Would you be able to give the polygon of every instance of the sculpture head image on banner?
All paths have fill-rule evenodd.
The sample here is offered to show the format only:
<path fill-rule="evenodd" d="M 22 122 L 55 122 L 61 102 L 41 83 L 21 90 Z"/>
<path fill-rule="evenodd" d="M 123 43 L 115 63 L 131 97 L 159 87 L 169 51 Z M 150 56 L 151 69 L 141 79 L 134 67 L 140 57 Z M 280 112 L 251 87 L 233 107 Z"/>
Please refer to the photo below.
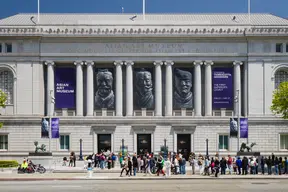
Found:
<path fill-rule="evenodd" d="M 106 108 L 109 109 L 114 109 L 114 102 L 115 98 L 113 88 L 114 79 L 113 76 L 113 68 L 107 68 L 105 69 L 97 69 L 96 72 L 96 85 L 97 87 L 95 89 L 95 108 L 98 109 Z"/>
<path fill-rule="evenodd" d="M 175 68 L 174 71 L 174 93 L 173 95 L 174 109 L 180 109 L 182 108 L 193 109 L 193 96 L 192 85 L 193 81 L 192 76 L 192 68 Z"/>
<path fill-rule="evenodd" d="M 238 135 L 238 122 L 237 118 L 230 118 L 230 137 L 237 137 Z"/>
<path fill-rule="evenodd" d="M 49 131 L 50 127 L 49 125 L 50 121 L 49 118 L 42 118 L 41 123 L 41 138 L 49 138 Z"/>
<path fill-rule="evenodd" d="M 146 69 L 143 68 L 139 69 L 135 69 L 135 75 L 134 88 L 135 86 L 134 93 L 134 105 L 136 109 L 146 108 L 147 109 L 154 109 L 154 105 L 153 78 L 152 73 L 153 75 L 153 70 L 152 68 Z"/>

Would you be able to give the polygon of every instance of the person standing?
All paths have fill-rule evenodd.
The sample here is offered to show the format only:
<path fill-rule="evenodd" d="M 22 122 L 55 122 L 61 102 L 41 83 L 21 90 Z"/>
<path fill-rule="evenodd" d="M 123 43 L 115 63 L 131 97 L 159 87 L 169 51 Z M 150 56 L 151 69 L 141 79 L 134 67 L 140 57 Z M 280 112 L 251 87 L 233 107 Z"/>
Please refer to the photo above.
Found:
<path fill-rule="evenodd" d="M 279 163 L 278 157 L 275 157 L 274 163 L 275 169 L 275 175 L 278 175 L 279 174 L 278 170 L 279 171 L 278 169 Z"/>
<path fill-rule="evenodd" d="M 171 165 L 170 158 L 167 158 L 167 160 L 165 162 L 166 176 L 169 176 L 167 177 L 171 176 Z"/>
<path fill-rule="evenodd" d="M 242 175 L 245 175 L 243 174 L 247 175 L 248 164 L 249 162 L 248 163 L 248 158 L 247 157 L 243 157 L 242 162 Z"/>
<path fill-rule="evenodd" d="M 227 162 L 225 158 L 226 157 L 222 157 L 221 162 L 220 160 L 221 174 L 221 175 L 225 174 L 224 175 L 226 174 Z"/>
<path fill-rule="evenodd" d="M 218 177 L 220 165 L 220 163 L 218 159 L 218 157 L 216 157 L 215 160 L 214 164 L 215 162 L 215 177 Z"/>
<path fill-rule="evenodd" d="M 238 169 L 238 175 L 241 175 L 242 162 L 240 157 L 238 157 L 236 161 L 236 165 Z"/>
<path fill-rule="evenodd" d="M 278 167 L 279 171 L 279 175 L 283 174 L 282 173 L 282 157 L 279 157 L 279 166 Z"/>
<path fill-rule="evenodd" d="M 284 164 L 285 168 L 285 174 L 288 174 L 288 160 L 286 156 L 284 159 L 285 160 Z"/>
<path fill-rule="evenodd" d="M 232 158 L 229 154 L 228 157 L 228 159 L 227 163 L 229 171 L 230 176 L 232 173 Z"/>
<path fill-rule="evenodd" d="M 138 161 L 136 156 L 136 152 L 133 156 L 132 160 L 133 170 L 133 175 L 136 176 L 136 174 L 138 166 Z"/>
<path fill-rule="evenodd" d="M 266 163 L 268 170 L 268 175 L 271 175 L 272 173 L 272 160 L 270 156 L 269 156 L 266 162 Z"/>
<path fill-rule="evenodd" d="M 263 156 L 262 155 L 260 163 L 262 175 L 266 174 L 265 173 L 265 161 Z"/>
<path fill-rule="evenodd" d="M 192 168 L 192 175 L 196 174 L 195 173 L 195 158 L 193 155 L 190 160 L 190 164 Z"/>
<path fill-rule="evenodd" d="M 131 159 L 132 158 L 128 157 L 128 172 L 127 170 L 126 175 L 131 176 L 132 176 L 132 164 Z"/>

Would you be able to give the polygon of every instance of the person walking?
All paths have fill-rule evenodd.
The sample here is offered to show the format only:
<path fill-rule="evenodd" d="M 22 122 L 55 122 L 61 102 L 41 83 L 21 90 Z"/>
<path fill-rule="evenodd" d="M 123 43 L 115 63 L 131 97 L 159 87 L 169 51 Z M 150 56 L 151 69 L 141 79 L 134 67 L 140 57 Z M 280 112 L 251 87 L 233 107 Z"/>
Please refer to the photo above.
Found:
<path fill-rule="evenodd" d="M 214 164 L 215 162 L 215 177 L 218 177 L 220 165 L 220 163 L 218 159 L 218 157 L 216 157 L 215 160 Z"/>
<path fill-rule="evenodd" d="M 228 154 L 228 159 L 227 163 L 230 176 L 231 174 L 232 176 L 232 166 L 233 160 L 231 156 L 229 155 Z"/>
<path fill-rule="evenodd" d="M 279 163 L 278 167 L 279 171 L 279 175 L 283 174 L 282 173 L 282 157 L 279 157 Z"/>
<path fill-rule="evenodd" d="M 165 173 L 166 177 L 169 176 L 167 177 L 171 176 L 171 165 L 170 158 L 167 158 L 167 159 L 164 164 L 166 171 L 166 175 Z"/>
<path fill-rule="evenodd" d="M 123 165 L 120 175 L 121 178 L 124 171 L 125 170 L 127 174 L 128 162 L 126 160 L 125 156 L 123 159 Z"/>
<path fill-rule="evenodd" d="M 131 159 L 132 158 L 128 157 L 128 171 L 126 172 L 126 176 L 129 175 L 127 176 L 132 176 L 132 164 Z"/>
<path fill-rule="evenodd" d="M 133 156 L 132 161 L 133 170 L 133 174 L 135 177 L 137 172 L 138 166 L 138 161 L 136 156 L 136 152 Z"/>

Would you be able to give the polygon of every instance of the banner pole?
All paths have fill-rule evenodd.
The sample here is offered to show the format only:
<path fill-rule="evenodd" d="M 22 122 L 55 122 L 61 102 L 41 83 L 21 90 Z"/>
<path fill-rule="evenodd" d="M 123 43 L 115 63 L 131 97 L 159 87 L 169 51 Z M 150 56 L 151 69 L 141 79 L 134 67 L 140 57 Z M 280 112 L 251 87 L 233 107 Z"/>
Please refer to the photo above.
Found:
<path fill-rule="evenodd" d="M 38 15 L 37 20 L 38 18 L 38 25 L 40 21 L 40 0 L 38 0 Z"/>
<path fill-rule="evenodd" d="M 238 128 L 237 132 L 238 130 L 237 139 L 237 149 L 239 153 L 240 149 L 240 97 L 239 99 L 240 94 L 240 90 L 238 88 L 237 90 L 237 103 L 238 101 L 237 106 L 237 112 L 238 110 L 237 114 L 238 112 L 237 117 L 238 121 L 237 125 L 238 123 Z"/>
<path fill-rule="evenodd" d="M 50 154 L 52 150 L 51 149 L 51 144 L 52 130 L 52 112 L 53 114 L 52 109 L 52 94 L 53 90 L 50 90 L 50 103 L 49 118 L 49 150 Z"/>
<path fill-rule="evenodd" d="M 145 0 L 143 0 L 143 20 L 145 20 L 145 15 L 146 9 L 145 4 L 146 6 Z"/>

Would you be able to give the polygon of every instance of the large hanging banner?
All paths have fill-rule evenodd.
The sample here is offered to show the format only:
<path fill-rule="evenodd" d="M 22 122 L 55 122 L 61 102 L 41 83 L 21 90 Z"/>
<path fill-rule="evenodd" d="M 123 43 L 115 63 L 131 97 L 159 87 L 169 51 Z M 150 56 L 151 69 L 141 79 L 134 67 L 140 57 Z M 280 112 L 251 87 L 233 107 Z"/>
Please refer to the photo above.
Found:
<path fill-rule="evenodd" d="M 76 72 L 75 68 L 57 68 L 57 66 L 54 70 L 55 80 L 55 108 L 60 109 L 64 108 L 71 109 L 75 108 L 76 90 Z"/>
<path fill-rule="evenodd" d="M 213 91 L 212 93 L 213 97 L 212 101 L 213 109 L 219 109 L 224 108 L 229 109 L 233 109 L 233 68 L 214 68 L 212 77 L 214 78 L 212 79 L 213 85 Z"/>
<path fill-rule="evenodd" d="M 49 127 L 50 129 L 49 124 L 49 118 L 42 118 L 41 123 L 41 138 L 49 138 Z"/>
<path fill-rule="evenodd" d="M 59 118 L 51 118 L 52 124 L 51 123 L 51 128 L 52 138 L 57 138 L 58 140 L 59 136 Z"/>
<path fill-rule="evenodd" d="M 238 123 L 237 118 L 230 118 L 230 137 L 237 137 L 238 135 Z"/>
<path fill-rule="evenodd" d="M 240 138 L 248 138 L 248 118 L 240 118 Z"/>

